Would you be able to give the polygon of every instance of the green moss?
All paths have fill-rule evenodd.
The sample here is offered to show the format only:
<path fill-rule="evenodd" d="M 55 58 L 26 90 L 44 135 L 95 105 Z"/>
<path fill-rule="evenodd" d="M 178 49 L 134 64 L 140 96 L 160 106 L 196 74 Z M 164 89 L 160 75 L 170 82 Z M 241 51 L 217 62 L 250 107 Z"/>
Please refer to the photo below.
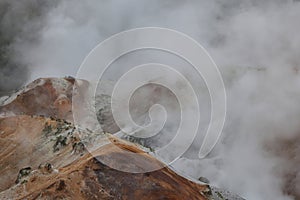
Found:
<path fill-rule="evenodd" d="M 220 192 L 216 192 L 217 196 L 223 200 L 225 200 L 223 196 Z"/>
<path fill-rule="evenodd" d="M 18 179 L 14 182 L 17 184 L 21 181 L 22 178 L 28 176 L 31 172 L 32 171 L 31 167 L 25 167 L 27 168 L 22 168 L 19 172 L 17 178 Z M 22 182 L 23 184 L 23 181 Z"/>
<path fill-rule="evenodd" d="M 50 125 L 47 124 L 49 123 L 46 123 L 44 129 L 42 130 L 43 134 L 48 135 L 52 132 L 52 126 Z"/>
<path fill-rule="evenodd" d="M 56 141 L 53 147 L 53 151 L 56 152 L 58 151 L 63 147 L 67 145 L 67 137 L 61 135 L 57 137 L 56 140 Z"/>
<path fill-rule="evenodd" d="M 126 135 L 128 136 L 125 136 L 125 139 L 133 143 L 138 144 L 148 149 L 149 149 L 150 152 L 154 152 L 155 150 L 153 147 L 146 143 L 146 140 L 143 138 L 138 138 L 130 135 Z"/>

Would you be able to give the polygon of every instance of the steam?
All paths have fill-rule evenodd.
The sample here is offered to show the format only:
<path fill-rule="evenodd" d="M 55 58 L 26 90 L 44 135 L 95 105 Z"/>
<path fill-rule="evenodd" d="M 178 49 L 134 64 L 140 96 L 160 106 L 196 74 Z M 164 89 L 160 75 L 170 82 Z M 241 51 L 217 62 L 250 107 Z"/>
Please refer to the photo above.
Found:
<path fill-rule="evenodd" d="M 36 42 L 36 38 L 40 29 L 42 28 L 43 17 L 43 13 L 47 11 L 54 4 L 54 0 L 52 3 L 35 0 L 14 1 L 6 0 L 1 0 L 0 3 L 0 96 L 11 93 L 13 89 L 18 89 L 30 76 L 28 65 L 24 60 L 18 58 L 24 54 L 17 48 L 20 41 L 21 42 L 31 43 Z"/>
<path fill-rule="evenodd" d="M 203 176 L 207 177 L 213 184 L 237 193 L 248 199 L 262 200 L 267 199 L 299 199 L 300 172 L 299 168 L 300 160 L 299 138 L 300 124 L 300 94 L 299 90 L 300 84 L 300 38 L 299 34 L 300 2 L 289 0 L 268 0 L 264 1 L 256 0 L 245 1 L 231 0 L 224 1 L 216 0 L 212 1 L 196 0 L 169 0 L 165 1 L 157 0 L 148 1 L 142 0 L 117 0 L 107 1 L 89 0 L 85 1 L 75 0 L 64 0 L 47 12 L 43 10 L 44 19 L 42 27 L 39 20 L 21 26 L 24 30 L 10 46 L 19 52 L 17 61 L 26 66 L 30 66 L 30 79 L 46 76 L 54 76 L 75 75 L 78 68 L 84 58 L 97 44 L 111 35 L 131 28 L 149 26 L 157 26 L 171 28 L 188 34 L 204 46 L 210 53 L 219 67 L 226 85 L 228 101 L 227 118 L 222 138 L 214 151 L 209 157 L 200 161 L 190 159 L 194 156 L 187 156 L 177 161 L 173 167 L 187 175 L 196 178 Z M 10 66 L 3 69 L 19 72 L 19 67 L 14 68 Z M 196 150 L 197 142 L 188 153 L 193 154 Z M 25 38 L 35 32 L 33 41 Z M 9 73 L 14 77 L 19 80 L 19 73 Z M 37 33 L 33 27 L 41 27 Z M 20 80 L 26 80 L 22 73 Z M 1 75 L 1 88 L 3 79 Z"/>

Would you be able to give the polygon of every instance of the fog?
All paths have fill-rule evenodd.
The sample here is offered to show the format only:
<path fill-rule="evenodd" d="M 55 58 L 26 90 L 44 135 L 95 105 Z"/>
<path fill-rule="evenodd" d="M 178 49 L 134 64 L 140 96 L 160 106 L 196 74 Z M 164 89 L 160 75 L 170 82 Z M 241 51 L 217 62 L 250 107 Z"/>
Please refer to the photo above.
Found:
<path fill-rule="evenodd" d="M 23 85 L 30 77 L 31 71 L 29 68 L 29 64 L 19 57 L 23 55 L 23 51 L 20 51 L 18 47 L 19 42 L 22 43 L 36 43 L 40 31 L 44 24 L 44 13 L 48 11 L 55 3 L 55 1 L 50 2 L 34 0 L 15 1 L 5 0 L 1 0 L 0 3 L 0 96 L 12 93 L 16 89 Z"/>
<path fill-rule="evenodd" d="M 7 8 L 1 4 L 1 15 L 6 16 L 1 18 L 1 37 L 9 35 L 9 42 L 0 46 L 9 52 L 9 64 L 2 65 L 0 72 L 0 90 L 6 91 L 39 77 L 75 75 L 84 58 L 95 46 L 108 37 L 121 31 L 136 27 L 155 26 L 178 30 L 192 37 L 206 48 L 218 66 L 224 79 L 228 99 L 227 116 L 222 137 L 212 153 L 205 160 L 197 160 L 192 156 L 187 155 L 173 164 L 174 168 L 186 175 L 196 179 L 201 176 L 207 177 L 213 185 L 230 190 L 248 199 L 262 200 L 269 199 L 300 199 L 300 175 L 299 166 L 300 162 L 299 135 L 300 108 L 298 104 L 300 97 L 299 87 L 300 83 L 300 38 L 299 34 L 300 2 L 290 0 L 268 0 L 264 1 L 254 0 L 245 1 L 229 0 L 225 1 L 217 0 L 212 1 L 196 0 L 154 0 L 150 1 L 140 0 L 113 0 L 109 1 L 87 0 L 64 0 L 47 6 L 41 5 L 35 7 L 39 12 L 38 17 L 33 17 L 28 20 L 24 19 L 22 13 L 30 12 L 28 5 L 38 5 L 37 1 L 12 1 Z M 198 151 L 197 142 L 188 152 Z M 18 31 L 11 29 L 17 27 Z"/>

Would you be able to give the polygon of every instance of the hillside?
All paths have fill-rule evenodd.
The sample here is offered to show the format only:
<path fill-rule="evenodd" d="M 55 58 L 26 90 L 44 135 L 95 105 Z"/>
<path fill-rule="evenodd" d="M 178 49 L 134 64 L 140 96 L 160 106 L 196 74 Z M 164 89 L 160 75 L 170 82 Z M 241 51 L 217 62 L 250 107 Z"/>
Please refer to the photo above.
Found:
<path fill-rule="evenodd" d="M 211 193 L 210 186 L 192 182 L 178 175 L 153 157 L 145 153 L 136 145 L 119 139 L 107 133 L 91 133 L 86 130 L 75 128 L 72 122 L 72 96 L 73 86 L 84 87 L 88 84 L 82 80 L 80 85 L 73 78 L 53 79 L 39 79 L 18 91 L 14 96 L 1 98 L 0 117 L 0 160 L 1 164 L 0 199 L 197 199 L 206 200 Z M 127 173 L 113 169 L 101 162 L 104 158 L 112 166 L 117 165 L 123 167 L 145 169 L 158 166 L 162 169 L 153 172 L 143 173 Z M 88 152 L 85 145 L 90 141 L 95 139 L 102 144 L 93 152 Z M 137 157 L 132 158 L 124 156 L 122 150 L 141 154 Z"/>
<path fill-rule="evenodd" d="M 65 78 L 44 78 L 38 79 L 17 91 L 13 95 L 0 98 L 0 180 L 0 199 L 141 199 L 192 199 L 203 200 L 208 199 L 221 200 L 225 199 L 232 200 L 241 200 L 243 199 L 225 190 L 219 189 L 199 181 L 194 182 L 181 176 L 149 154 L 143 146 L 126 141 L 106 132 L 94 132 L 88 129 L 74 125 L 73 112 L 86 113 L 86 104 L 85 93 L 88 89 L 89 83 L 83 80 L 76 80 L 70 76 Z M 107 95 L 96 99 L 99 109 L 105 109 L 104 113 L 97 113 L 101 124 L 105 127 L 105 131 L 118 130 L 110 113 L 106 111 Z M 78 95 L 77 102 L 72 104 L 72 95 Z M 137 172 L 142 171 L 150 171 L 145 173 L 127 173 L 132 169 Z M 155 171 L 151 169 L 160 169 Z"/>

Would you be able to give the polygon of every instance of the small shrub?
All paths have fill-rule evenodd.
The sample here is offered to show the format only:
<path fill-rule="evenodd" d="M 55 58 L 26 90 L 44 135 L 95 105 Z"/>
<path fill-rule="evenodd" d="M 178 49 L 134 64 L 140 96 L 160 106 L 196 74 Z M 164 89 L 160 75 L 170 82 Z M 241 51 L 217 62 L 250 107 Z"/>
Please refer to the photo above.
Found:
<path fill-rule="evenodd" d="M 67 145 L 67 137 L 61 135 L 57 137 L 56 140 L 56 141 L 53 147 L 54 152 L 58 151 L 63 147 Z"/>
<path fill-rule="evenodd" d="M 50 125 L 47 124 L 49 123 L 46 123 L 44 129 L 42 130 L 43 134 L 47 135 L 52 132 L 52 126 Z"/>
<path fill-rule="evenodd" d="M 17 178 L 18 179 L 14 182 L 17 184 L 20 182 L 23 177 L 28 176 L 31 172 L 32 171 L 31 167 L 25 167 L 27 168 L 22 168 L 19 172 Z M 24 181 L 23 179 L 22 184 Z"/>

